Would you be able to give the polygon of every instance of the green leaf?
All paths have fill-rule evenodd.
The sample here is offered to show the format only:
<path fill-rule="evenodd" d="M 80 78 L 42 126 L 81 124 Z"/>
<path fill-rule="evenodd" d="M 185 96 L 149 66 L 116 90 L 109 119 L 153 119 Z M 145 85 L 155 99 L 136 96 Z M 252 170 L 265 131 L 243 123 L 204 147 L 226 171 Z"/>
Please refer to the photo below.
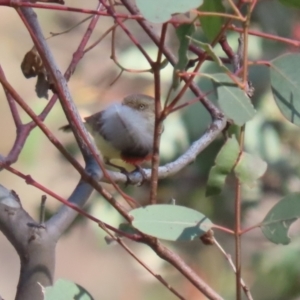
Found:
<path fill-rule="evenodd" d="M 207 43 L 203 43 L 203 42 L 197 40 L 190 37 L 189 37 L 192 41 L 196 43 L 209 54 L 214 61 L 215 62 L 219 65 L 218 66 L 226 72 L 230 72 L 230 70 L 224 65 L 222 61 L 217 54 L 216 55 L 211 45 Z"/>
<path fill-rule="evenodd" d="M 216 83 L 217 99 L 220 108 L 227 118 L 231 119 L 237 125 L 242 126 L 248 121 L 252 119 L 256 112 L 248 96 L 225 74 L 220 73 L 211 75 L 206 74 L 205 76 L 209 77 Z"/>
<path fill-rule="evenodd" d="M 47 300 L 65 300 L 69 299 L 88 300 L 92 300 L 94 299 L 84 288 L 77 284 L 67 280 L 59 279 L 59 281 L 58 279 L 54 285 L 54 286 L 44 288 L 44 299 Z"/>
<path fill-rule="evenodd" d="M 272 93 L 277 105 L 284 116 L 288 120 L 300 127 L 300 54 L 286 54 L 275 59 L 271 61 L 271 67 L 270 72 Z"/>
<path fill-rule="evenodd" d="M 234 169 L 234 171 L 237 177 L 241 182 L 242 183 L 246 184 L 251 185 L 266 172 L 267 167 L 267 163 L 260 158 L 246 152 L 242 152 L 242 153 L 237 164 Z"/>
<path fill-rule="evenodd" d="M 190 42 L 190 39 L 187 37 L 193 34 L 195 30 L 195 28 L 194 24 L 184 24 L 176 28 L 176 32 L 178 39 L 179 43 L 178 56 L 178 61 L 176 65 L 174 66 L 173 87 L 174 89 L 178 87 L 179 83 L 179 78 L 176 73 L 178 71 L 184 71 L 188 62 L 188 58 L 187 53 Z"/>
<path fill-rule="evenodd" d="M 210 42 L 212 42 L 216 37 L 219 33 L 222 27 L 224 21 L 223 17 L 217 16 L 199 16 L 201 26 L 205 35 Z M 224 13 L 225 9 L 223 5 L 222 0 L 204 0 L 204 1 L 200 8 L 199 7 L 199 11 L 208 12 L 213 12 Z"/>
<path fill-rule="evenodd" d="M 281 244 L 285 245 L 290 243 L 290 239 L 288 236 L 288 231 L 292 223 L 297 220 L 300 216 L 300 193 L 295 193 L 287 196 L 280 200 L 268 213 L 262 222 L 261 228 L 263 233 L 267 239 L 276 244 Z"/>
<path fill-rule="evenodd" d="M 240 129 L 242 129 L 238 126 L 234 124 L 231 124 L 228 126 L 227 133 L 229 136 L 233 136 L 237 138 L 240 134 Z"/>
<path fill-rule="evenodd" d="M 188 59 L 187 52 L 190 42 L 189 36 L 190 36 L 194 33 L 195 29 L 195 28 L 194 24 L 183 24 L 176 28 L 176 34 L 178 38 L 179 43 L 178 56 L 178 61 L 175 67 L 177 69 L 181 70 L 185 70 L 185 68 L 188 62 Z"/>
<path fill-rule="evenodd" d="M 209 173 L 206 190 L 206 197 L 220 194 L 225 184 L 226 178 L 231 171 L 235 164 L 239 156 L 239 145 L 234 135 L 233 137 L 227 139 L 226 143 L 222 147 L 216 158 L 215 162 L 215 166 L 212 167 Z"/>
<path fill-rule="evenodd" d="M 210 170 L 208 179 L 207 184 L 205 196 L 208 197 L 218 195 L 222 192 L 227 176 L 227 174 L 224 174 L 221 169 L 217 166 L 213 166 Z"/>
<path fill-rule="evenodd" d="M 280 3 L 286 6 L 297 8 L 300 8 L 300 1 L 298 0 L 279 0 Z"/>
<path fill-rule="evenodd" d="M 226 174 L 230 173 L 232 169 L 238 158 L 240 149 L 237 141 L 235 137 L 235 136 L 232 137 L 227 139 L 225 143 L 222 147 L 219 153 L 216 158 L 216 165 Z"/>
<path fill-rule="evenodd" d="M 155 237 L 161 239 L 173 241 L 190 241 L 203 235 L 212 227 L 212 222 L 201 213 L 192 209 L 183 206 L 162 204 L 160 205 L 152 205 L 132 210 L 129 214 L 133 217 L 132 225 L 140 231 L 144 233 Z"/>
<path fill-rule="evenodd" d="M 187 12 L 192 9 L 198 7 L 202 4 L 203 0 L 175 0 L 177 1 L 171 0 L 136 0 L 136 4 L 141 13 L 144 17 L 146 19 L 151 22 L 156 23 L 162 23 L 168 21 L 172 16 L 172 14 L 179 13 L 183 13 Z"/>

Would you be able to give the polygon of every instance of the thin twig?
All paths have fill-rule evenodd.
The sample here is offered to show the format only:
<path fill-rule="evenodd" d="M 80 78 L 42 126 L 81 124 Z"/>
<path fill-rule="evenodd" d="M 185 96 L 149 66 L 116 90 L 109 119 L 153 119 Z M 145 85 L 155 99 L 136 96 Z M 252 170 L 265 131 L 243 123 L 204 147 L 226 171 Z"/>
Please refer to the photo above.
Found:
<path fill-rule="evenodd" d="M 84 168 L 80 165 L 76 159 L 75 160 L 56 138 L 46 126 L 38 117 L 21 97 L 17 93 L 9 83 L 0 74 L 0 81 L 3 86 L 9 91 L 16 101 L 22 108 L 32 119 L 43 132 L 51 142 L 68 160 L 73 166 L 80 174 L 85 181 L 90 183 L 113 207 L 118 210 L 118 211 L 126 220 L 130 221 L 132 219 L 128 215 L 127 210 L 111 196 L 111 194 L 106 191 L 94 178 L 87 174 Z"/>
<path fill-rule="evenodd" d="M 230 14 L 225 13 L 209 12 L 204 12 L 193 9 L 191 11 L 199 16 L 216 16 L 231 19 L 237 20 L 242 22 L 243 20 L 244 22 L 244 17 L 241 15 L 237 16 Z"/>
<path fill-rule="evenodd" d="M 117 25 L 118 26 L 120 25 L 116 24 L 115 25 L 112 31 L 111 48 L 111 58 L 114 62 L 121 70 L 122 71 L 118 77 L 117 78 L 117 79 L 121 77 L 119 76 L 125 71 L 131 73 L 142 73 L 151 72 L 152 70 L 151 66 L 149 69 L 139 70 L 130 69 L 123 67 L 119 62 L 117 58 L 115 48 L 116 50 L 115 44 L 116 36 L 115 38 L 116 32 Z M 114 82 L 116 81 L 115 79 Z"/>
<path fill-rule="evenodd" d="M 76 28 L 85 22 L 93 17 L 94 16 L 89 16 L 87 17 L 76 24 L 68 29 L 64 31 L 57 33 L 50 32 L 51 37 L 50 35 L 48 38 L 45 39 L 50 39 L 56 36 L 62 35 L 70 32 L 74 29 Z"/>
<path fill-rule="evenodd" d="M 106 7 L 108 13 L 113 17 L 115 21 L 131 40 L 133 43 L 140 51 L 149 63 L 151 66 L 153 63 L 153 61 L 147 52 L 141 45 L 134 36 L 120 19 L 116 14 L 112 8 L 106 4 L 104 0 L 100 0 L 102 4 Z"/>
<path fill-rule="evenodd" d="M 273 40 L 273 41 L 285 43 L 299 48 L 300 46 L 300 41 L 295 40 L 270 34 L 254 30 L 250 30 L 249 28 L 248 33 L 250 35 L 251 35 L 266 39 Z M 230 25 L 228 28 L 228 30 L 237 31 L 235 32 L 243 33 L 245 29 L 237 27 L 234 25 Z"/>
<path fill-rule="evenodd" d="M 103 174 L 130 206 L 138 206 L 139 204 L 131 197 L 122 191 L 116 183 L 110 178 L 109 174 L 105 168 L 104 163 L 99 157 L 98 152 L 95 145 L 88 134 L 86 129 L 83 125 L 82 121 L 75 106 L 67 86 L 66 82 L 56 68 L 56 65 L 50 52 L 43 38 L 41 30 L 37 22 L 33 12 L 28 10 L 22 11 L 19 8 L 18 12 L 22 20 L 26 26 L 43 61 L 44 65 L 48 68 L 51 75 L 60 100 L 63 108 L 72 128 L 77 128 L 73 132 L 86 163 L 90 160 L 91 155 L 95 159 Z M 92 19 L 89 28 L 94 28 L 99 18 L 99 15 L 95 15 Z M 103 4 L 99 3 L 97 9 L 100 10 Z M 91 33 L 83 38 L 88 39 Z M 99 177 L 99 171 L 97 175 Z"/>
<path fill-rule="evenodd" d="M 108 228 L 117 234 L 127 237 L 129 239 L 133 240 L 137 240 L 142 238 L 142 236 L 131 235 L 121 231 L 114 227 L 101 221 L 97 218 L 86 212 L 76 205 L 72 203 L 55 193 L 38 182 L 29 175 L 26 175 L 16 169 L 6 165 L 0 161 L 0 166 L 4 168 L 8 171 L 23 179 L 29 185 L 31 185 L 43 192 L 54 198 L 66 206 L 70 207 L 71 208 L 80 214 L 87 218 L 96 223 L 102 222 Z M 44 218 L 40 216 L 40 221 Z"/>
<path fill-rule="evenodd" d="M 22 125 L 23 125 L 17 108 L 16 104 L 13 98 L 9 92 L 4 88 L 4 90 L 9 107 L 12 114 L 13 119 L 16 127 L 17 132 L 20 130 Z M 3 77 L 5 77 L 5 75 L 3 70 L 0 66 L 0 72 Z"/>
<path fill-rule="evenodd" d="M 216 237 L 213 237 L 214 241 L 214 243 L 224 256 L 229 263 L 229 264 L 232 268 L 235 273 L 236 273 L 236 268 L 232 260 L 230 255 L 225 252 L 225 251 L 215 238 Z M 253 300 L 252 296 L 249 289 L 246 285 L 243 279 L 241 277 L 240 279 L 240 283 L 248 300 Z"/>
<path fill-rule="evenodd" d="M 183 300 L 187 299 L 180 295 L 180 293 L 175 290 L 162 276 L 157 274 L 141 260 L 137 257 L 129 247 L 123 242 L 121 238 L 115 236 L 111 233 L 109 231 L 104 223 L 100 222 L 98 224 L 100 228 L 101 228 L 115 241 L 131 256 L 143 267 L 152 275 L 159 281 L 168 289 L 180 299 Z"/>
<path fill-rule="evenodd" d="M 116 24 L 112 26 L 104 32 L 102 36 L 98 39 L 91 45 L 84 50 L 84 54 L 91 50 L 92 49 L 97 45 L 111 32 L 119 25 L 117 24 Z"/>
<path fill-rule="evenodd" d="M 0 0 L 0 5 L 18 8 L 36 8 L 50 10 L 54 10 L 70 12 L 77 12 L 83 14 L 90 14 L 94 16 L 102 16 L 111 17 L 111 14 L 103 11 L 89 9 L 72 7 L 66 6 L 51 5 L 45 4 L 35 3 L 19 1 L 5 0 Z M 115 14 L 115 17 L 122 19 L 131 19 L 135 20 L 140 19 L 144 19 L 143 15 L 134 16 L 126 14 Z"/>
<path fill-rule="evenodd" d="M 159 153 L 159 149 L 161 132 L 162 124 L 161 113 L 162 109 L 161 104 L 161 93 L 160 70 L 162 55 L 162 50 L 164 46 L 166 35 L 168 23 L 164 23 L 161 30 L 160 44 L 158 48 L 157 60 L 152 65 L 153 72 L 154 76 L 155 96 L 155 122 L 154 133 L 153 150 L 151 180 L 150 196 L 149 201 L 152 205 L 153 204 L 157 203 L 157 198 L 158 176 L 158 169 L 160 160 Z"/>

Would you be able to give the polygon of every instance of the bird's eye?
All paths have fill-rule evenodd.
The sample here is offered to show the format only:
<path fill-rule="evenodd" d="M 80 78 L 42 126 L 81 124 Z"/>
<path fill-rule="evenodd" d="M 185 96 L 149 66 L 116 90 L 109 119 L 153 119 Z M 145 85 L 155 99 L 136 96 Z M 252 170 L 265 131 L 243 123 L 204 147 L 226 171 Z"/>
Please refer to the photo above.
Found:
<path fill-rule="evenodd" d="M 139 104 L 139 108 L 138 106 L 139 110 L 144 110 L 145 109 L 145 105 L 143 104 Z"/>

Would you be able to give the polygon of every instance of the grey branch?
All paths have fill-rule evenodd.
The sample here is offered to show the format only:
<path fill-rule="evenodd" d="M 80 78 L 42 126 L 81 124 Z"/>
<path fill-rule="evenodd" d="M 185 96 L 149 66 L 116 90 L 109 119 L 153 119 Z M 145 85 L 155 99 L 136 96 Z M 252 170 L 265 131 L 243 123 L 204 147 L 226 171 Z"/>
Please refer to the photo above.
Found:
<path fill-rule="evenodd" d="M 56 214 L 49 219 L 46 223 L 49 235 L 54 239 L 57 241 L 62 234 L 71 224 L 78 213 L 70 207 L 63 205 Z M 68 200 L 71 203 L 75 204 L 79 207 L 82 207 L 86 203 L 90 196 L 93 191 L 93 187 L 89 184 L 81 180 L 76 187 L 72 194 Z"/>
<path fill-rule="evenodd" d="M 56 214 L 44 224 L 39 224 L 34 221 L 22 207 L 21 203 L 17 195 L 13 192 L 0 185 L 0 229 L 14 247 L 19 255 L 21 263 L 21 268 L 19 281 L 17 291 L 16 300 L 22 300 L 43 299 L 41 287 L 38 282 L 43 286 L 48 286 L 53 284 L 53 280 L 55 264 L 55 249 L 57 241 L 63 232 L 70 226 L 77 214 L 75 210 L 63 205 Z M 94 189 L 86 182 L 80 181 L 69 199 L 70 202 L 81 207 L 86 203 Z"/>
<path fill-rule="evenodd" d="M 54 251 L 56 242 L 49 239 L 44 226 L 32 225 L 36 223 L 23 208 L 17 194 L 0 185 L 0 229 L 16 250 L 20 258 L 21 268 L 19 282 L 17 289 L 16 300 L 22 300 L 43 299 L 41 288 L 37 283 L 38 282 L 44 286 L 51 285 L 53 282 L 54 264 Z"/>

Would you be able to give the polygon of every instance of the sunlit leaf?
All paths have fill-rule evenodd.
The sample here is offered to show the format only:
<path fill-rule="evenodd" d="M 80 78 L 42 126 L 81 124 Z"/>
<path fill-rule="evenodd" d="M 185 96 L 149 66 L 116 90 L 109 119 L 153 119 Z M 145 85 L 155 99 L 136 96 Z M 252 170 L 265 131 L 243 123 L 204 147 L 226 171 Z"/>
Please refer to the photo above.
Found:
<path fill-rule="evenodd" d="M 272 93 L 278 107 L 287 120 L 299 126 L 300 126 L 300 54 L 286 54 L 275 59 L 271 61 L 271 65 L 270 72 Z"/>
<path fill-rule="evenodd" d="M 261 226 L 262 231 L 266 238 L 272 242 L 278 244 L 286 244 L 290 243 L 290 239 L 288 236 L 288 231 L 292 223 L 297 220 L 300 216 L 300 193 L 295 193 L 289 195 L 285 197 L 276 204 L 268 213 L 264 219 Z"/>
<path fill-rule="evenodd" d="M 205 35 L 210 42 L 214 40 L 220 31 L 222 27 L 224 20 L 222 17 L 218 16 L 201 16 L 199 17 L 202 29 Z M 199 9 L 200 11 L 207 12 L 213 12 L 224 13 L 225 9 L 223 5 L 222 0 L 204 0 L 203 3 Z"/>
<path fill-rule="evenodd" d="M 242 153 L 237 164 L 234 169 L 234 171 L 236 175 L 242 183 L 246 184 L 251 185 L 266 172 L 267 167 L 267 163 L 260 158 L 246 152 L 242 152 Z"/>
<path fill-rule="evenodd" d="M 253 118 L 256 112 L 249 98 L 244 91 L 241 90 L 227 75 L 219 73 L 220 74 L 214 74 L 210 76 L 216 85 L 217 96 L 217 100 L 221 110 L 225 114 L 227 118 L 231 119 L 234 123 L 240 126 L 244 125 L 245 123 Z"/>
<path fill-rule="evenodd" d="M 203 0 L 175 0 L 177 1 L 171 0 L 136 0 L 136 4 L 141 13 L 145 18 L 151 22 L 156 23 L 162 23 L 168 21 L 172 16 L 172 14 L 179 13 L 183 13 L 187 12 L 192 9 L 198 7 L 202 4 Z"/>
<path fill-rule="evenodd" d="M 44 299 L 47 300 L 64 300 L 69 299 L 88 300 L 92 300 L 94 299 L 84 288 L 77 284 L 68 280 L 58 279 L 54 285 L 49 287 L 43 288 L 44 292 Z"/>
<path fill-rule="evenodd" d="M 162 204 L 160 205 L 152 205 L 132 210 L 129 214 L 133 217 L 132 225 L 140 231 L 144 233 L 160 239 L 175 241 L 189 241 L 201 236 L 211 228 L 212 224 L 210 220 L 200 212 L 183 206 Z"/>

